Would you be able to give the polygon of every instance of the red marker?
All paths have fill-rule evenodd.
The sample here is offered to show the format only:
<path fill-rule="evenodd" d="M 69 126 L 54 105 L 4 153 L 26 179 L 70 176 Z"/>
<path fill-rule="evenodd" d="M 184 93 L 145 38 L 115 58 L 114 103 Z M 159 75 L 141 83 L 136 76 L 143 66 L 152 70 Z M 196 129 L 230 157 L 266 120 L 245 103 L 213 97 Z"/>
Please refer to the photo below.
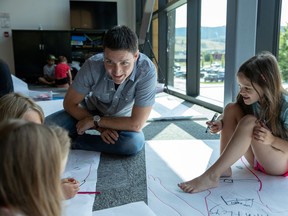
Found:
<path fill-rule="evenodd" d="M 101 194 L 101 192 L 96 192 L 98 191 L 94 192 L 96 191 L 92 192 L 94 191 L 81 191 L 76 194 Z"/>

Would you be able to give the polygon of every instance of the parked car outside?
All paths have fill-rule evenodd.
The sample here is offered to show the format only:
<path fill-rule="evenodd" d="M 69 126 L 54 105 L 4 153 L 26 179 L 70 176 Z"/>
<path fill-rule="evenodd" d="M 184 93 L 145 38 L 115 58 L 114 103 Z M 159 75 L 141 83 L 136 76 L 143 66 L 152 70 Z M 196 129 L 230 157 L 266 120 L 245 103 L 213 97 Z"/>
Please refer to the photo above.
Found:
<path fill-rule="evenodd" d="M 178 78 L 186 78 L 186 72 L 184 71 L 174 71 L 174 76 Z"/>
<path fill-rule="evenodd" d="M 204 82 L 218 82 L 218 75 L 215 73 L 208 73 L 204 78 Z"/>
<path fill-rule="evenodd" d="M 218 72 L 218 81 L 223 82 L 224 82 L 225 76 L 225 72 Z"/>
<path fill-rule="evenodd" d="M 200 78 L 203 78 L 204 80 L 204 76 L 205 77 L 209 74 L 207 72 L 203 71 L 201 71 L 200 74 Z"/>
<path fill-rule="evenodd" d="M 181 65 L 180 64 L 175 62 L 173 68 L 178 71 L 181 70 Z"/>
<path fill-rule="evenodd" d="M 225 73 L 223 72 L 220 72 L 216 73 L 208 73 L 204 78 L 204 82 L 223 82 L 224 80 Z"/>

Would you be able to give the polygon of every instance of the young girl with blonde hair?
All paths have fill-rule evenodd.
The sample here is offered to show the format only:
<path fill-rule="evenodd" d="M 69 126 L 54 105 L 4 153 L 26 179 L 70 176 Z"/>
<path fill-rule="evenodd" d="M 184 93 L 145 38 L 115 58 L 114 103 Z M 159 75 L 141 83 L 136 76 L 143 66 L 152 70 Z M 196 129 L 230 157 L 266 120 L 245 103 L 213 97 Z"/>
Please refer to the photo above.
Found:
<path fill-rule="evenodd" d="M 22 119 L 40 124 L 44 124 L 44 113 L 41 107 L 30 98 L 26 96 L 19 93 L 10 93 L 5 95 L 0 98 L 0 122 L 6 120 L 13 118 L 14 119 Z M 61 183 L 64 194 L 65 199 L 69 199 L 75 196 L 79 190 L 79 182 L 72 178 L 65 178 L 61 180 Z"/>
<path fill-rule="evenodd" d="M 0 122 L 12 118 L 18 119 L 23 119 L 37 123 L 42 124 L 44 123 L 44 113 L 42 108 L 30 98 L 20 93 L 10 93 L 5 95 L 0 98 Z"/>
<path fill-rule="evenodd" d="M 59 183 L 61 174 L 63 172 L 68 156 L 70 145 L 70 140 L 67 132 L 62 128 L 54 126 L 49 127 L 20 119 L 12 119 L 0 122 L 0 211 L 0 215 L 9 216 L 23 215 L 30 216 L 61 216 L 61 202 L 63 199 L 63 195 L 61 187 Z"/>
<path fill-rule="evenodd" d="M 281 76 L 276 58 L 270 52 L 261 52 L 248 60 L 241 65 L 237 74 L 237 79 L 240 90 L 235 103 L 231 103 L 226 106 L 222 115 L 216 122 L 207 122 L 211 133 L 216 133 L 221 131 L 220 146 L 221 157 L 205 172 L 200 176 L 189 181 L 178 184 L 181 189 L 186 192 L 191 193 L 199 192 L 210 188 L 217 187 L 221 176 L 232 176 L 231 165 L 233 164 L 244 155 L 250 165 L 266 174 L 284 176 L 288 175 L 288 95 L 282 86 Z"/>

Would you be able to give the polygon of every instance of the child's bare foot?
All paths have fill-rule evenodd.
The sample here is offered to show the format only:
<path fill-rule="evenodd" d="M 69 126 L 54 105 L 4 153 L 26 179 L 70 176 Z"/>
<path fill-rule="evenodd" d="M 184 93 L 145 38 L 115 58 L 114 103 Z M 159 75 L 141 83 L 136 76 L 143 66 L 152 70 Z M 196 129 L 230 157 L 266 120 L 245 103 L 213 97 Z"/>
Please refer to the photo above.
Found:
<path fill-rule="evenodd" d="M 217 187 L 219 183 L 219 179 L 217 178 L 213 178 L 212 176 L 205 174 L 202 175 L 189 181 L 178 184 L 178 185 L 184 192 L 189 193 L 195 193 L 203 191 L 208 189 Z"/>
<path fill-rule="evenodd" d="M 232 175 L 232 171 L 231 167 L 229 168 L 224 172 L 222 173 L 221 177 L 231 177 Z"/>

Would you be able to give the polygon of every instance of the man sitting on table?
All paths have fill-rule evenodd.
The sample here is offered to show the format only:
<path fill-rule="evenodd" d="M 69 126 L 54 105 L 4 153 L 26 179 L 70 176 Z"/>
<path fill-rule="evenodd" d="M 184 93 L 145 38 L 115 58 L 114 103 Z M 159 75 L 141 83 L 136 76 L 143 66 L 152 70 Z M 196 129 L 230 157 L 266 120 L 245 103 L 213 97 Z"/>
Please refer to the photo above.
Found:
<path fill-rule="evenodd" d="M 69 130 L 71 136 L 73 140 L 72 148 L 77 149 L 87 150 L 126 155 L 133 155 L 139 152 L 143 148 L 145 140 L 142 128 L 148 118 L 155 100 L 157 78 L 155 65 L 147 56 L 139 52 L 138 47 L 138 39 L 136 34 L 126 26 L 115 26 L 105 34 L 103 44 L 104 52 L 93 56 L 84 63 L 78 72 L 73 83 L 69 88 L 64 99 L 63 105 L 65 110 L 54 113 L 46 118 L 46 124 L 57 124 Z M 89 129 L 96 129 L 101 135 L 91 135 L 84 132 Z"/>

